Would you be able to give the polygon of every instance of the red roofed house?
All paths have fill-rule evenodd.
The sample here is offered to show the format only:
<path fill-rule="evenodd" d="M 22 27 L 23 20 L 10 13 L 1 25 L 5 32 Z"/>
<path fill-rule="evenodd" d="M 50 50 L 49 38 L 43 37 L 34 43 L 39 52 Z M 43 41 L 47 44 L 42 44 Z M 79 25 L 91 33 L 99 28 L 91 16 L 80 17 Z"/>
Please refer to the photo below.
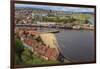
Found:
<path fill-rule="evenodd" d="M 48 60 L 56 60 L 58 56 L 58 53 L 55 48 L 49 48 L 46 53 L 45 56 Z"/>
<path fill-rule="evenodd" d="M 28 40 L 24 40 L 24 46 L 28 47 L 33 53 L 33 46 L 32 48 L 33 44 L 33 41 L 30 39 L 26 39 Z"/>
<path fill-rule="evenodd" d="M 56 60 L 58 56 L 58 53 L 55 48 L 50 48 L 47 46 L 39 46 L 37 51 L 39 55 L 45 59 L 46 60 Z"/>

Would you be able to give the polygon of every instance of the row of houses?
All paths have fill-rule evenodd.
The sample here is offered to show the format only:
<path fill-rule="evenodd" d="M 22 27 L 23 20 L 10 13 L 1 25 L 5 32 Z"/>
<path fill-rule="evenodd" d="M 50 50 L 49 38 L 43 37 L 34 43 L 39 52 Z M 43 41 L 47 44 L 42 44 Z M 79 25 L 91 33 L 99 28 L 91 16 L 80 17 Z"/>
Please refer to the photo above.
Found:
<path fill-rule="evenodd" d="M 58 57 L 59 56 L 59 52 L 55 48 L 52 48 L 50 46 L 48 46 L 41 41 L 37 41 L 36 39 L 39 37 L 38 35 L 40 34 L 37 32 L 36 31 L 28 30 L 27 31 L 19 30 L 19 35 L 20 35 L 20 37 L 25 47 L 29 48 L 34 54 L 39 55 L 42 58 L 46 60 L 57 60 Z M 28 33 L 27 36 L 25 36 L 25 32 Z M 35 39 L 34 39 L 35 36 Z M 38 36 L 38 37 L 37 36 Z M 31 38 L 30 38 L 31 37 Z"/>
<path fill-rule="evenodd" d="M 94 25 L 88 24 L 82 24 L 80 25 L 75 25 L 71 28 L 76 29 L 83 29 L 90 30 L 94 30 Z"/>
<path fill-rule="evenodd" d="M 37 42 L 30 39 L 25 40 L 24 42 L 27 46 L 31 46 L 31 50 L 35 53 L 34 54 L 41 56 L 40 57 L 45 59 L 46 60 L 56 60 L 58 55 L 58 53 L 57 53 L 55 48 L 49 48 L 49 46 L 42 45 L 37 43 Z"/>
<path fill-rule="evenodd" d="M 72 12 L 67 12 L 63 11 L 51 10 L 53 9 L 49 10 L 44 9 L 32 8 L 20 8 L 16 7 L 15 12 L 15 13 L 20 14 L 27 14 L 40 15 L 45 16 L 49 15 L 53 16 L 51 15 L 56 16 L 64 16 L 69 15 L 74 13 Z"/>
<path fill-rule="evenodd" d="M 31 23 L 35 23 L 35 21 L 43 21 L 43 17 L 46 16 L 69 16 L 73 13 L 69 12 L 60 11 L 52 10 L 40 9 L 38 9 L 34 8 L 36 9 L 28 8 L 20 8 L 16 7 L 15 12 L 15 24 L 19 23 L 20 24 L 24 23 L 25 24 L 29 23 L 27 24 Z"/>

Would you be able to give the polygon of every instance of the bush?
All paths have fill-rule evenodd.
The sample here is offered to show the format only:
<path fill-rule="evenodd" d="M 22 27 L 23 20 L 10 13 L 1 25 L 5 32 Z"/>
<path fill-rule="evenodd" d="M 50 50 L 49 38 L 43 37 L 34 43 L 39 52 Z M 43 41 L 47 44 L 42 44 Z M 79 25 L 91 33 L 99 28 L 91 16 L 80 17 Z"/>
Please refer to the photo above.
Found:
<path fill-rule="evenodd" d="M 15 44 L 16 48 L 15 49 L 15 63 L 17 64 L 21 64 L 22 62 L 22 57 L 21 57 L 23 50 L 24 52 L 24 47 L 21 41 L 22 40 L 16 39 Z"/>

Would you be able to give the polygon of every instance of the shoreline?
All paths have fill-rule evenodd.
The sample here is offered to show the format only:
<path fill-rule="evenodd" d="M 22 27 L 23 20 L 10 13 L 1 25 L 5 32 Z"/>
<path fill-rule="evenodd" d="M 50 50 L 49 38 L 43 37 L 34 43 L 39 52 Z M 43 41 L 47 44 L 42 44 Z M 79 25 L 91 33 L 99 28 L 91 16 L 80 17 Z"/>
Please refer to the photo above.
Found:
<path fill-rule="evenodd" d="M 41 36 L 43 40 L 43 41 L 46 45 L 49 45 L 51 48 L 56 48 L 57 51 L 59 54 L 58 58 L 60 58 L 59 61 L 62 61 L 63 58 L 63 63 L 71 63 L 74 62 L 74 61 L 71 60 L 70 58 L 66 57 L 63 56 L 59 48 L 58 48 L 59 46 L 57 39 L 56 38 L 54 33 L 46 33 L 45 31 L 43 34 L 39 34 L 44 36 Z M 44 39 L 44 37 L 46 38 Z M 46 36 L 46 37 L 45 37 Z"/>
<path fill-rule="evenodd" d="M 45 43 L 46 44 L 46 46 L 49 46 L 50 48 L 56 48 L 57 51 L 57 48 L 58 48 L 58 44 L 57 43 L 59 42 L 57 40 L 55 36 L 55 33 L 52 33 L 52 32 L 40 32 L 36 30 L 33 30 L 33 33 L 34 31 L 37 31 L 34 33 L 34 36 L 36 32 L 39 33 L 39 35 L 41 35 L 41 37 L 43 37 L 42 39 L 43 39 L 43 43 Z M 69 62 L 75 62 L 73 60 L 71 61 L 69 59 L 67 59 L 68 57 L 63 57 L 63 54 L 62 56 L 61 59 L 63 58 L 65 61 L 63 63 L 65 63 L 65 61 L 68 61 L 68 64 Z M 81 29 L 82 31 L 85 31 Z M 69 29 L 67 29 L 68 31 Z M 71 31 L 72 29 L 70 29 Z M 77 29 L 74 29 L 77 30 Z M 50 41 L 47 40 L 50 40 Z M 53 46 L 50 45 L 53 45 Z M 62 31 L 60 30 L 60 31 Z M 52 39 L 54 39 L 52 40 Z M 51 43 L 50 42 L 51 41 Z M 55 46 L 53 47 L 53 46 Z M 59 33 L 59 32 L 58 32 Z M 36 34 L 37 35 L 37 34 Z M 45 38 L 44 37 L 45 37 Z M 59 52 L 60 52 L 60 51 Z"/>
<path fill-rule="evenodd" d="M 63 28 L 59 27 L 61 28 L 51 27 L 45 26 L 47 27 L 42 26 L 38 26 L 36 27 L 37 26 L 27 25 L 14 25 L 17 27 L 23 28 L 27 27 L 32 28 L 30 27 L 35 27 L 35 29 L 33 30 L 37 30 L 37 28 L 47 28 L 56 29 L 60 30 L 59 29 L 63 30 L 61 29 L 66 30 L 90 30 L 94 31 L 96 29 L 84 28 L 75 29 L 73 28 Z"/>

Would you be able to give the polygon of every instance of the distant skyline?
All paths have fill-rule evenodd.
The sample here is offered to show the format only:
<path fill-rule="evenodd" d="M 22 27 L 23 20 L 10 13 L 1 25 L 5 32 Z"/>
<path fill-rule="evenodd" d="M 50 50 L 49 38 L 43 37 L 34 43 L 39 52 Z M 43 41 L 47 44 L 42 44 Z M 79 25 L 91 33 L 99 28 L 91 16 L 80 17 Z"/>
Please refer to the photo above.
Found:
<path fill-rule="evenodd" d="M 28 4 L 15 4 L 15 7 L 22 7 L 26 8 L 24 7 L 35 8 L 40 9 L 51 10 L 62 11 L 66 11 L 79 12 L 90 12 L 94 13 L 94 8 L 86 8 L 80 7 L 76 7 L 62 6 L 56 6 L 46 5 L 42 5 Z"/>

